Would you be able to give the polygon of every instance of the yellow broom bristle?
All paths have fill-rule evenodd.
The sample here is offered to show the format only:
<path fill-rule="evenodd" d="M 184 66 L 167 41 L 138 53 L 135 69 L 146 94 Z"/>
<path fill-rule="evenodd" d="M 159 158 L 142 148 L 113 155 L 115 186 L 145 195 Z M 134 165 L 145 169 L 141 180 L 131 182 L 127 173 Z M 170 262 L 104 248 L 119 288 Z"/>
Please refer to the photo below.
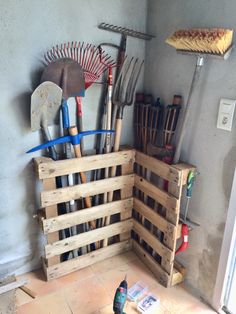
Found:
<path fill-rule="evenodd" d="M 210 53 L 215 54 L 219 54 L 223 55 L 232 44 L 233 34 L 233 30 L 229 29 L 217 28 L 210 29 L 204 28 L 206 29 L 182 29 L 174 32 L 165 42 L 179 50 L 185 50 L 195 52 Z"/>

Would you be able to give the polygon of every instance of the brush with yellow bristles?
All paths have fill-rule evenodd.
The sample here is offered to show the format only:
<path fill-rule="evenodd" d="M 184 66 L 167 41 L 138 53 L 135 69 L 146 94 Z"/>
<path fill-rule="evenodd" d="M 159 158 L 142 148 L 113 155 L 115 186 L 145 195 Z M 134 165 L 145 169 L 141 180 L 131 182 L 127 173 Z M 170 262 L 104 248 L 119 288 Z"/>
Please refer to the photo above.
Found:
<path fill-rule="evenodd" d="M 187 131 L 190 108 L 196 86 L 199 79 L 201 70 L 203 67 L 205 59 L 209 57 L 216 57 L 222 60 L 226 60 L 230 56 L 233 46 L 232 42 L 233 38 L 233 30 L 229 29 L 217 28 L 208 29 L 208 28 L 196 28 L 192 29 L 182 29 L 174 32 L 165 42 L 177 49 L 177 52 L 181 54 L 194 55 L 197 57 L 196 64 L 191 83 L 182 119 L 182 123 L 179 131 L 179 135 L 176 146 L 173 162 L 175 164 L 179 163 L 183 141 L 186 131 Z"/>
<path fill-rule="evenodd" d="M 209 54 L 224 55 L 227 51 L 232 46 L 233 32 L 231 29 L 215 28 L 210 29 L 206 28 L 201 29 L 199 28 L 192 29 L 182 29 L 174 32 L 165 42 L 174 47 L 178 50 L 191 51 L 189 52 L 205 53 Z"/>

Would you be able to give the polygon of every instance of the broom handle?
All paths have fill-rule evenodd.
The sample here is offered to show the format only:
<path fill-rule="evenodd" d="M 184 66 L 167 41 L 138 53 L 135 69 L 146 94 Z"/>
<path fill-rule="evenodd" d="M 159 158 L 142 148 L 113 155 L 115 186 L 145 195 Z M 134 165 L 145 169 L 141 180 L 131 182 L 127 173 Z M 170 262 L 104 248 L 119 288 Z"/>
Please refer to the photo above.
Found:
<path fill-rule="evenodd" d="M 197 60 L 193 76 L 192 82 L 190 88 L 188 97 L 187 102 L 185 108 L 184 115 L 180 131 L 180 134 L 179 139 L 177 144 L 173 161 L 173 164 L 177 164 L 179 162 L 181 151 L 182 145 L 186 130 L 186 126 L 187 124 L 190 111 L 189 112 L 191 101 L 192 103 L 192 96 L 199 78 L 201 70 L 204 64 L 204 57 L 197 57 Z"/>

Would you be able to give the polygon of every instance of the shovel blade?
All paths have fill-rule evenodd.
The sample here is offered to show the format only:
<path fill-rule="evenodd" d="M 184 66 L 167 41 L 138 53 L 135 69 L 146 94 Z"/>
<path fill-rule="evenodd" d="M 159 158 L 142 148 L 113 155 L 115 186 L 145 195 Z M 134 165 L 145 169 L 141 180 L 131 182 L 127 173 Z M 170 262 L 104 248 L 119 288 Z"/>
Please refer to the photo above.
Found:
<path fill-rule="evenodd" d="M 78 62 L 69 58 L 61 58 L 63 59 L 58 59 L 50 63 L 44 70 L 41 78 L 41 82 L 48 81 L 53 82 L 62 88 L 63 92 L 63 98 L 68 99 L 69 97 L 84 96 L 85 86 L 84 73 L 82 68 Z"/>
<path fill-rule="evenodd" d="M 49 125 L 59 124 L 59 115 L 60 107 L 62 99 L 62 90 L 59 86 L 52 82 L 46 81 L 38 86 L 33 93 L 31 97 L 31 130 L 34 131 L 38 130 L 41 128 L 45 128 Z"/>

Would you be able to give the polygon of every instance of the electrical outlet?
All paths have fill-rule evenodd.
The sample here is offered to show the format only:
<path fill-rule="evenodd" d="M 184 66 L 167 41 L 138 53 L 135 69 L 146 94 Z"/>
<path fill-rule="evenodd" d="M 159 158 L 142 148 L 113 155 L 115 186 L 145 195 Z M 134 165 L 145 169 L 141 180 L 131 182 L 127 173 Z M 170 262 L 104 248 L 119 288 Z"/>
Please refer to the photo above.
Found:
<path fill-rule="evenodd" d="M 226 99 L 221 99 L 219 108 L 217 124 L 217 128 L 229 131 L 231 131 L 232 127 L 234 112 L 236 100 Z"/>

